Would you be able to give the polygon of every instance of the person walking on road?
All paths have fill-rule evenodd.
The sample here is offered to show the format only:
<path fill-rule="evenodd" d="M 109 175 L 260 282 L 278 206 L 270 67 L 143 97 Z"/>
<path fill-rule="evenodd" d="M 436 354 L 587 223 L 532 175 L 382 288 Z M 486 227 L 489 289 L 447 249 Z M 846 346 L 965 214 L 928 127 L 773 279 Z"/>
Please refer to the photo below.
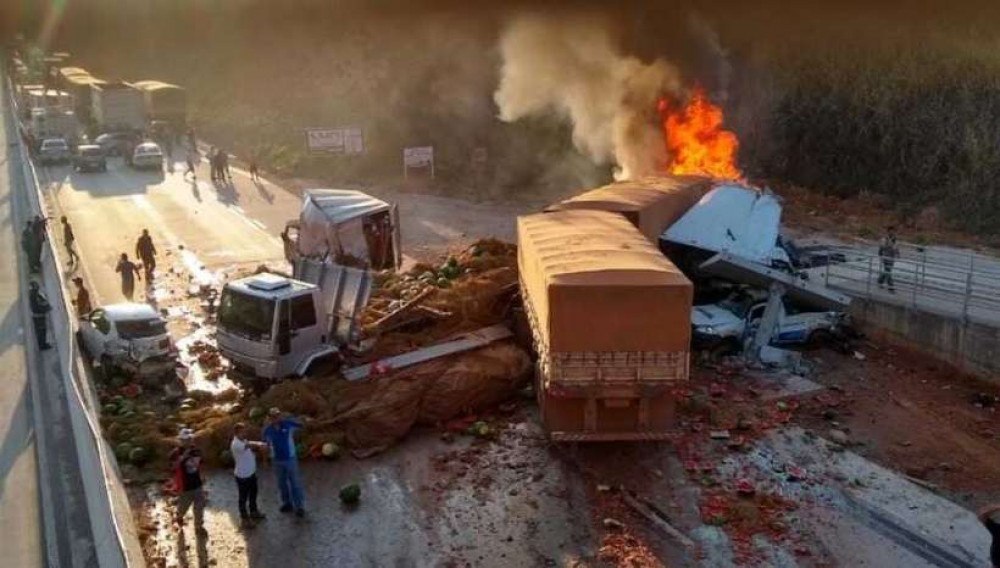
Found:
<path fill-rule="evenodd" d="M 74 247 L 75 241 L 75 236 L 72 228 L 66 216 L 62 216 L 61 221 L 63 228 L 63 236 L 64 246 L 67 252 L 69 259 L 69 264 L 72 266 L 79 264 L 79 256 Z"/>
<path fill-rule="evenodd" d="M 892 275 L 895 259 L 899 257 L 899 252 L 895 228 L 891 226 L 887 228 L 887 233 L 880 246 L 878 252 L 880 258 L 881 268 L 877 283 L 880 288 L 887 286 L 889 292 L 895 294 L 894 280 Z"/>
<path fill-rule="evenodd" d="M 304 506 L 304 497 L 295 448 L 294 432 L 303 428 L 303 424 L 297 420 L 284 416 L 278 408 L 271 408 L 268 414 L 267 425 L 263 432 L 263 438 L 270 447 L 282 504 L 279 510 L 283 513 L 295 512 L 298 517 L 303 517 L 305 513 Z"/>
<path fill-rule="evenodd" d="M 255 152 L 250 158 L 248 170 L 250 175 L 251 180 L 254 182 L 261 182 L 258 163 L 257 157 Z"/>
<path fill-rule="evenodd" d="M 213 146 L 208 149 L 207 158 L 210 168 L 210 178 L 212 182 L 220 181 L 219 177 L 218 150 Z"/>
<path fill-rule="evenodd" d="M 264 519 L 265 515 L 259 512 L 257 501 L 258 490 L 257 467 L 255 450 L 267 449 L 267 443 L 246 440 L 246 425 L 241 422 L 235 425 L 233 438 L 230 446 L 230 450 L 235 462 L 234 474 L 238 491 L 238 506 L 242 528 L 252 528 L 256 521 Z"/>
<path fill-rule="evenodd" d="M 192 180 L 197 181 L 196 166 L 200 159 L 196 149 L 190 149 L 186 155 L 186 168 L 183 175 L 186 178 L 189 173 L 192 175 Z"/>
<path fill-rule="evenodd" d="M 129 260 L 126 253 L 122 252 L 115 271 L 121 275 L 121 286 L 123 294 L 128 301 L 133 302 L 135 285 L 135 279 L 140 277 L 139 269 L 137 265 Z"/>
<path fill-rule="evenodd" d="M 135 249 L 136 255 L 142 262 L 145 275 L 148 285 L 152 283 L 154 272 L 156 265 L 156 258 L 157 252 L 147 229 L 143 229 L 140 237 L 138 238 Z"/>
<path fill-rule="evenodd" d="M 21 240 L 21 244 L 26 256 L 30 271 L 34 273 L 40 272 L 41 266 L 40 260 L 42 243 L 37 239 L 33 221 L 28 221 L 22 231 Z"/>
<path fill-rule="evenodd" d="M 93 311 L 93 308 L 89 292 L 84 285 L 83 279 L 78 276 L 72 279 L 73 282 L 77 289 L 76 299 L 74 301 L 78 317 L 82 318 L 92 311 Z"/>
<path fill-rule="evenodd" d="M 219 181 L 227 181 L 232 182 L 232 177 L 228 162 L 229 158 L 228 153 L 221 149 L 218 149 L 217 152 Z"/>
<path fill-rule="evenodd" d="M 42 350 L 48 350 L 51 346 L 47 341 L 47 315 L 51 310 L 51 305 L 40 289 L 38 282 L 31 280 L 29 295 L 29 303 L 38 346 Z"/>
<path fill-rule="evenodd" d="M 194 444 L 194 431 L 184 427 L 179 434 L 180 445 L 171 452 L 169 458 L 173 471 L 174 484 L 178 494 L 176 505 L 175 522 L 182 531 L 184 524 L 184 518 L 189 508 L 193 508 L 194 522 L 197 536 L 206 538 L 207 532 L 203 524 L 206 501 L 201 474 L 201 470 L 203 458 L 202 453 Z"/>

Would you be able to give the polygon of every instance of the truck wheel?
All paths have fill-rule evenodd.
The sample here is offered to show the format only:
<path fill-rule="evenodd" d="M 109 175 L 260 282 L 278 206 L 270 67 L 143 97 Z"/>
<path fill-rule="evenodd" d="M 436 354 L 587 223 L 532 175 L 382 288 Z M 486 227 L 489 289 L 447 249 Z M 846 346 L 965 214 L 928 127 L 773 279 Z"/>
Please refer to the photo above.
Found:
<path fill-rule="evenodd" d="M 338 370 L 340 366 L 340 360 L 336 353 L 332 353 L 316 359 L 311 362 L 302 375 L 303 378 L 307 377 L 311 378 L 329 376 Z"/>

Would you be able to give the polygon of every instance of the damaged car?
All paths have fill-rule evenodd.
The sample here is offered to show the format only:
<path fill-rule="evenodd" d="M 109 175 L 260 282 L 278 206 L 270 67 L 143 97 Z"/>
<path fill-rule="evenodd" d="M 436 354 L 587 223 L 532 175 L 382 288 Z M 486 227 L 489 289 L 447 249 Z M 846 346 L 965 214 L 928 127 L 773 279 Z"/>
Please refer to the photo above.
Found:
<path fill-rule="evenodd" d="M 767 292 L 753 290 L 736 290 L 720 302 L 694 306 L 692 310 L 692 335 L 694 348 L 709 351 L 717 355 L 727 355 L 741 352 L 746 341 L 756 330 L 767 306 Z M 774 346 L 803 345 L 819 345 L 848 335 L 847 314 L 842 311 L 822 311 L 802 310 L 785 298 L 781 303 L 776 329 L 769 343 Z"/>
<path fill-rule="evenodd" d="M 177 351 L 168 333 L 165 320 L 148 304 L 121 303 L 100 307 L 83 316 L 80 321 L 78 335 L 84 353 L 93 361 L 98 362 L 105 378 L 110 380 L 116 372 L 135 379 L 150 387 L 165 387 L 169 381 L 177 379 L 176 368 L 178 364 Z"/>

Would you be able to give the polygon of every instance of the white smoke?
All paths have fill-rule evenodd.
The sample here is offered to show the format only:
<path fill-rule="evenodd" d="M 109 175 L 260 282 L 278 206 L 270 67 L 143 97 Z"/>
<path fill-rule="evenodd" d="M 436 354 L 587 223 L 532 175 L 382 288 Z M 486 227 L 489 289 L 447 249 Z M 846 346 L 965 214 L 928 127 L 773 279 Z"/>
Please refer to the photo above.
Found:
<path fill-rule="evenodd" d="M 599 19 L 535 14 L 521 16 L 511 21 L 502 34 L 500 48 L 503 61 L 500 84 L 494 95 L 502 120 L 510 122 L 532 115 L 556 113 L 571 120 L 573 125 L 573 141 L 577 148 L 598 163 L 615 163 L 617 179 L 628 179 L 661 172 L 668 159 L 656 110 L 658 99 L 664 95 L 679 96 L 682 90 L 677 68 L 663 60 L 646 63 L 625 54 L 616 46 L 608 26 Z"/>

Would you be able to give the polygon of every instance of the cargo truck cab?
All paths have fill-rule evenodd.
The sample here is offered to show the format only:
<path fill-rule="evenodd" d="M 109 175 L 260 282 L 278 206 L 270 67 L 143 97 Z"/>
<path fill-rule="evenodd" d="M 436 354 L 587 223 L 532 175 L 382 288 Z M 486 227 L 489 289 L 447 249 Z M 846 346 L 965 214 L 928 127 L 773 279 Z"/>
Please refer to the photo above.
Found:
<path fill-rule="evenodd" d="M 234 367 L 249 374 L 265 378 L 277 378 L 292 375 L 305 375 L 315 362 L 335 355 L 337 350 L 326 335 L 324 321 L 320 311 L 321 302 L 319 286 L 267 273 L 228 282 L 222 291 L 218 312 L 217 341 L 220 349 L 230 360 Z"/>

